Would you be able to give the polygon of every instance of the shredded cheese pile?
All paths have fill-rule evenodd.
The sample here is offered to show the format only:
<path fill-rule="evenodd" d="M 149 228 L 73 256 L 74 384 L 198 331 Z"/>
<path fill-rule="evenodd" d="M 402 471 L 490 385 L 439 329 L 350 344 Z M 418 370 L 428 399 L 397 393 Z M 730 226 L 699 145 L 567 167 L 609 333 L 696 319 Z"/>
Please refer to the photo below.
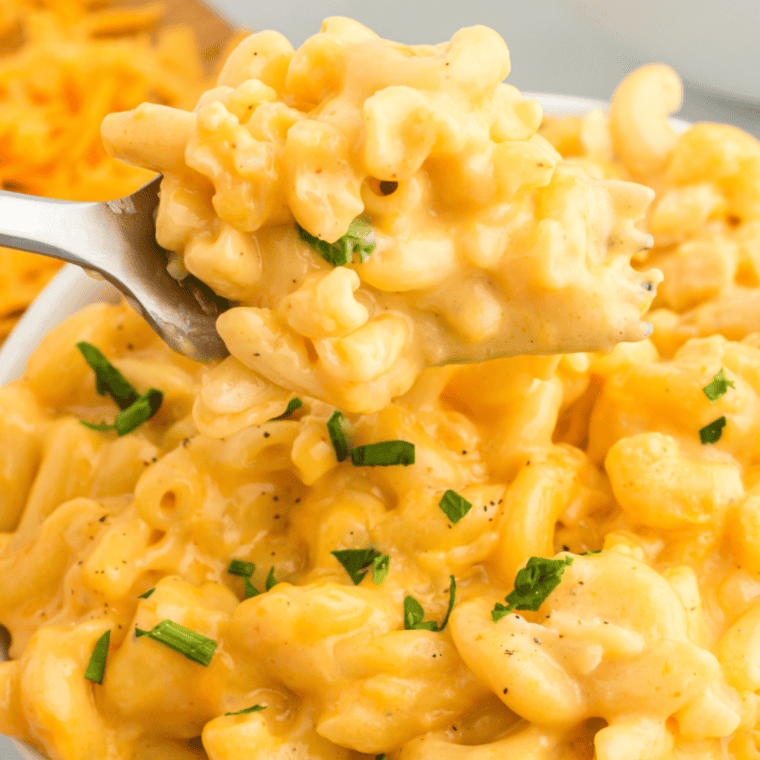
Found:
<path fill-rule="evenodd" d="M 0 185 L 2 189 L 70 200 L 108 200 L 131 193 L 152 178 L 152 172 L 127 166 L 106 155 L 98 129 L 106 113 L 128 109 L 146 100 L 182 108 L 192 108 L 198 96 L 207 86 L 193 31 L 190 27 L 166 27 L 153 42 L 147 31 L 162 18 L 163 4 L 155 3 L 135 8 L 103 8 L 104 4 L 85 0 L 0 0 L 0 41 L 4 53 L 0 58 Z M 59 268 L 58 261 L 0 247 L 0 340 L 6 337 L 23 311 Z"/>

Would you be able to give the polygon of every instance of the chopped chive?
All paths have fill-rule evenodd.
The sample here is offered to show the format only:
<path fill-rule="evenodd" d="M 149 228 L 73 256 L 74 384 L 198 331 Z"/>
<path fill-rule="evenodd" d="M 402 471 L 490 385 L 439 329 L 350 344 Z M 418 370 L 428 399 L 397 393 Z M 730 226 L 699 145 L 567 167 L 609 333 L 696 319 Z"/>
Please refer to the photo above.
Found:
<path fill-rule="evenodd" d="M 274 566 L 272 566 L 268 575 L 265 582 L 265 589 L 268 593 L 278 582 L 275 577 Z"/>
<path fill-rule="evenodd" d="M 449 600 L 448 608 L 445 617 L 440 626 L 433 621 L 423 621 L 424 611 L 421 604 L 412 596 L 406 596 L 404 600 L 404 626 L 406 630 L 428 630 L 436 632 L 443 631 L 447 624 L 452 610 L 455 603 L 456 593 L 456 584 L 454 576 L 450 575 Z"/>
<path fill-rule="evenodd" d="M 259 595 L 261 593 L 251 584 L 250 578 L 246 577 L 244 580 L 244 588 L 245 600 Z"/>
<path fill-rule="evenodd" d="M 115 429 L 115 425 L 106 423 L 95 424 L 80 420 L 80 424 L 92 430 L 100 432 L 105 432 L 110 431 Z"/>
<path fill-rule="evenodd" d="M 255 564 L 250 562 L 236 559 L 232 559 L 228 568 L 227 573 L 244 578 L 250 578 L 255 571 Z"/>
<path fill-rule="evenodd" d="M 390 555 L 387 554 L 383 555 L 379 555 L 374 558 L 372 564 L 372 577 L 374 585 L 381 585 L 387 577 L 389 570 Z"/>
<path fill-rule="evenodd" d="M 349 457 L 350 448 L 346 434 L 347 421 L 340 411 L 335 410 L 331 416 L 327 423 L 328 433 L 337 458 L 338 462 L 342 462 Z"/>
<path fill-rule="evenodd" d="M 267 706 L 257 705 L 238 711 L 233 712 L 229 712 L 224 715 L 229 716 L 233 716 L 237 715 L 248 714 L 258 712 L 266 709 Z"/>
<path fill-rule="evenodd" d="M 597 550 L 591 551 L 587 551 L 582 553 L 581 556 L 587 556 L 599 554 L 602 552 L 602 548 Z"/>
<path fill-rule="evenodd" d="M 375 559 L 381 557 L 380 553 L 371 547 L 366 549 L 350 549 L 336 550 L 331 552 L 344 568 L 355 585 L 360 584 L 366 574 L 368 568 L 373 565 Z"/>
<path fill-rule="evenodd" d="M 358 254 L 361 263 L 365 262 L 376 246 L 371 225 L 365 217 L 359 216 L 350 223 L 347 233 L 333 243 L 329 243 L 311 234 L 297 224 L 296 225 L 299 235 L 305 242 L 327 262 L 333 266 L 349 265 L 352 261 L 354 254 Z"/>
<path fill-rule="evenodd" d="M 303 401 L 299 398 L 292 398 L 288 403 L 286 410 L 280 415 L 269 420 L 270 421 L 281 421 L 287 417 L 295 411 L 303 406 Z"/>
<path fill-rule="evenodd" d="M 144 394 L 136 399 L 132 404 L 117 415 L 113 424 L 94 424 L 80 420 L 81 424 L 90 429 L 103 432 L 115 429 L 119 436 L 123 436 L 131 432 L 156 414 L 163 401 L 163 392 L 151 388 Z"/>
<path fill-rule="evenodd" d="M 716 442 L 721 438 L 723 429 L 727 422 L 725 415 L 721 417 L 700 429 L 699 434 L 701 442 L 704 445 L 717 443 Z"/>
<path fill-rule="evenodd" d="M 729 387 L 731 388 L 735 388 L 734 383 L 726 378 L 723 373 L 723 369 L 722 366 L 718 373 L 714 375 L 712 381 L 702 389 L 705 394 L 711 402 L 715 402 L 720 398 L 727 393 Z"/>
<path fill-rule="evenodd" d="M 469 511 L 473 505 L 456 492 L 452 490 L 447 490 L 439 502 L 439 506 L 453 524 L 458 523 Z"/>
<path fill-rule="evenodd" d="M 560 584 L 562 576 L 566 567 L 572 564 L 574 558 L 567 556 L 557 560 L 533 556 L 529 558 L 525 567 L 519 570 L 515 579 L 514 588 L 505 599 L 506 605 L 497 603 L 491 613 L 493 621 L 497 622 L 514 610 L 538 610 L 554 589 Z"/>
<path fill-rule="evenodd" d="M 109 394 L 122 411 L 130 406 L 137 400 L 139 395 L 133 387 L 117 368 L 113 366 L 99 349 L 87 342 L 81 341 L 76 346 L 95 374 L 97 392 L 101 395 Z"/>
<path fill-rule="evenodd" d="M 136 637 L 147 636 L 160 643 L 176 651 L 191 660 L 206 667 L 211 663 L 218 642 L 170 620 L 166 619 L 157 624 L 153 629 L 149 631 L 136 628 L 135 633 Z"/>
<path fill-rule="evenodd" d="M 355 447 L 350 452 L 353 466 L 385 466 L 400 465 L 407 466 L 415 463 L 415 445 L 409 442 L 400 440 L 392 440 Z"/>
<path fill-rule="evenodd" d="M 250 578 L 255 571 L 255 564 L 250 562 L 236 559 L 231 559 L 227 572 L 230 574 L 244 578 L 244 586 L 245 600 L 258 595 L 260 593 L 251 583 Z"/>
<path fill-rule="evenodd" d="M 154 592 L 155 594 L 156 589 L 157 588 L 153 587 L 137 597 L 143 599 L 148 599 Z"/>
<path fill-rule="evenodd" d="M 404 600 L 404 626 L 406 630 L 425 630 L 438 631 L 438 625 L 433 621 L 423 621 L 424 615 L 424 611 L 422 606 L 413 596 L 406 596 Z"/>
<path fill-rule="evenodd" d="M 131 432 L 155 415 L 163 401 L 163 393 L 157 389 L 151 388 L 146 393 L 141 396 L 130 406 L 123 411 L 115 418 L 114 425 L 119 436 L 125 435 Z"/>
<path fill-rule="evenodd" d="M 111 629 L 109 629 L 99 637 L 96 643 L 87 668 L 85 672 L 85 678 L 98 684 L 102 684 L 107 658 L 109 646 Z"/>
<path fill-rule="evenodd" d="M 385 753 L 381 753 L 383 754 L 376 755 L 375 760 L 387 760 L 386 755 Z"/>
<path fill-rule="evenodd" d="M 450 615 L 455 603 L 456 597 L 456 582 L 454 576 L 450 574 L 449 601 L 447 611 L 443 621 L 439 628 L 440 631 L 444 630 L 449 620 Z"/>

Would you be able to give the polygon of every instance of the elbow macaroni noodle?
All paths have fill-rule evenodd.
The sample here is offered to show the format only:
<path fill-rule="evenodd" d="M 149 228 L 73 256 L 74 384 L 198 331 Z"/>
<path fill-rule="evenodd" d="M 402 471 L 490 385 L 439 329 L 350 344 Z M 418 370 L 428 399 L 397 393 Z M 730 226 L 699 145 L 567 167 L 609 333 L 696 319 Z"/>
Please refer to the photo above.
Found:
<path fill-rule="evenodd" d="M 760 290 L 756 274 L 760 144 L 729 126 L 697 125 L 677 136 L 666 119 L 679 102 L 680 82 L 665 66 L 644 67 L 622 82 L 607 113 L 557 119 L 517 129 L 538 114 L 510 89 L 496 89 L 509 117 L 491 124 L 495 143 L 528 155 L 560 155 L 547 186 L 522 195 L 515 225 L 536 223 L 526 209 L 549 205 L 546 219 L 570 226 L 580 198 L 603 217 L 638 181 L 656 192 L 640 233 L 654 236 L 654 248 L 636 253 L 636 269 L 658 266 L 666 275 L 652 314 L 652 339 L 622 343 L 609 353 L 506 357 L 479 364 L 426 368 L 402 396 L 387 403 L 388 384 L 371 384 L 405 360 L 413 331 L 425 329 L 402 296 L 371 283 L 361 264 L 328 269 L 293 235 L 291 213 L 311 232 L 335 237 L 368 202 L 386 205 L 389 226 L 415 220 L 439 182 L 482 193 L 478 160 L 457 164 L 453 144 L 478 137 L 435 100 L 451 97 L 419 83 L 441 81 L 437 61 L 501 77 L 497 39 L 483 29 L 459 34 L 450 48 L 413 48 L 420 72 L 375 101 L 376 115 L 418 135 L 410 144 L 385 136 L 371 156 L 376 179 L 392 165 L 408 175 L 387 198 L 356 180 L 340 136 L 359 112 L 322 103 L 339 65 L 387 83 L 384 67 L 344 57 L 351 45 L 369 40 L 371 55 L 406 56 L 351 22 L 333 19 L 296 54 L 274 33 L 261 33 L 243 43 L 195 115 L 147 107 L 118 123 L 133 136 L 119 150 L 166 171 L 158 228 L 192 268 L 240 302 L 239 345 L 277 348 L 255 372 L 237 355 L 209 368 L 172 353 L 128 307 L 96 304 L 62 322 L 32 355 L 23 378 L 0 389 L 0 622 L 11 633 L 10 660 L 0 664 L 0 731 L 32 743 L 53 760 L 238 760 L 359 760 L 384 754 L 391 760 L 756 760 L 760 755 L 760 343 L 753 305 Z M 398 439 L 415 444 L 414 465 L 368 468 L 337 461 L 326 424 L 335 410 L 300 354 L 306 341 L 346 388 L 372 388 L 382 400 L 372 412 L 345 411 L 354 446 Z M 80 340 L 98 347 L 140 393 L 159 387 L 165 399 L 156 416 L 123 438 L 78 424 L 113 418 L 116 404 L 97 394 L 92 372 L 75 347 Z M 515 611 L 494 622 L 491 615 L 531 556 L 574 558 L 538 611 Z M 215 641 L 218 645 L 208 668 L 135 631 L 169 619 Z M 332 551 L 371 548 L 390 556 L 387 579 L 376 585 L 371 570 L 356 586 Z M 451 574 L 456 578 L 456 603 L 444 631 L 404 629 L 404 598 L 413 595 L 430 621 L 444 620 Z M 94 646 L 107 629 L 112 637 L 102 686 L 83 678 Z M 446 490 L 454 490 L 473 507 L 454 524 L 438 505 Z M 480 218 L 480 254 L 498 230 L 515 230 L 515 226 Z M 577 276 L 560 258 L 540 262 L 547 277 Z M 160 151 L 138 123 L 171 129 Z M 232 558 L 256 564 L 249 580 L 227 573 Z M 718 440 L 702 444 L 699 432 L 719 419 L 726 421 Z M 294 389 L 308 388 L 301 407 L 283 416 Z M 366 104 L 378 95 L 349 88 L 340 97 Z M 567 232 L 582 237 L 601 220 L 586 218 Z M 418 281 L 417 297 L 434 300 L 438 285 Z M 719 373 L 727 380 L 722 395 L 703 391 Z M 467 283 L 457 252 L 450 270 Z M 321 107 L 325 120 L 308 120 L 304 113 Z M 638 211 L 652 193 L 635 190 Z M 456 43 L 477 34 L 483 47 Z M 395 276 L 412 276 L 398 258 Z M 262 282 L 277 303 L 263 303 Z M 301 124 L 293 146 L 283 139 Z"/>
<path fill-rule="evenodd" d="M 595 178 L 567 163 L 539 133 L 541 107 L 502 81 L 510 69 L 508 50 L 499 35 L 483 26 L 463 29 L 443 46 L 405 46 L 381 39 L 359 22 L 333 17 L 296 51 L 276 32 L 255 33 L 240 44 L 221 71 L 217 87 L 202 95 L 193 114 L 151 104 L 106 118 L 102 127 L 105 144 L 114 157 L 164 173 L 157 223 L 157 240 L 175 255 L 170 268 L 177 277 L 190 272 L 237 305 L 220 316 L 217 327 L 233 358 L 219 369 L 216 383 L 270 384 L 321 399 L 357 413 L 373 413 L 407 391 L 425 366 L 510 355 L 609 349 L 622 340 L 643 340 L 650 328 L 639 319 L 648 308 L 661 275 L 655 270 L 640 273 L 630 268 L 630 256 L 650 246 L 650 238 L 635 226 L 652 198 L 652 190 L 638 184 Z M 372 222 L 376 246 L 368 259 L 334 269 L 299 238 L 296 223 L 317 239 L 332 243 L 346 233 L 353 218 L 365 213 Z M 201 414 L 210 421 L 215 414 L 206 392 Z"/>

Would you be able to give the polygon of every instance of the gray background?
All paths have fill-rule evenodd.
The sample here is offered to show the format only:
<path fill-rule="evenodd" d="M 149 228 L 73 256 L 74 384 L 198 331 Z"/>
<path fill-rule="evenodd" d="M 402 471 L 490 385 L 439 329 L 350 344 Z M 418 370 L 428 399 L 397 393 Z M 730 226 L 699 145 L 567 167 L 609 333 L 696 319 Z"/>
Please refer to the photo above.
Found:
<path fill-rule="evenodd" d="M 437 43 L 448 40 L 459 28 L 476 24 L 486 24 L 500 33 L 510 49 L 512 68 L 508 81 L 522 90 L 581 96 L 607 100 L 618 82 L 630 71 L 642 63 L 663 62 L 678 68 L 676 56 L 636 53 L 627 47 L 625 30 L 617 30 L 610 37 L 601 30 L 605 25 L 574 9 L 585 4 L 580 0 L 267 0 L 215 0 L 215 5 L 230 19 L 254 29 L 275 29 L 283 33 L 296 46 L 318 31 L 323 18 L 342 14 L 357 19 L 384 37 L 407 43 Z M 679 115 L 688 120 L 710 120 L 730 122 L 760 136 L 760 108 L 730 97 L 711 93 L 692 82 L 685 82 L 685 104 Z M 718 22 L 729 14 L 741 26 L 757 29 L 760 22 L 760 2 L 715 0 L 714 12 L 710 0 L 701 0 L 696 4 L 702 9 L 703 23 L 713 15 L 720 34 L 727 34 L 726 27 Z M 715 59 L 721 51 L 707 47 L 701 40 L 694 44 L 693 55 Z M 680 25 L 671 32 L 683 56 L 683 29 Z M 658 3 L 689 5 L 683 0 L 657 0 Z M 633 0 L 607 0 L 607 6 L 629 3 Z M 656 23 L 662 24 L 668 15 L 663 13 Z M 760 55 L 758 51 L 755 67 L 760 68 Z M 637 36 L 640 48 L 641 32 L 639 28 Z"/>
<path fill-rule="evenodd" d="M 323 18 L 333 15 L 352 16 L 383 36 L 407 43 L 436 43 L 447 40 L 462 26 L 485 24 L 497 30 L 508 43 L 512 59 L 512 72 L 508 81 L 522 90 L 583 96 L 606 100 L 622 77 L 638 65 L 656 60 L 673 65 L 677 62 L 662 56 L 648 58 L 626 48 L 624 29 L 614 42 L 573 13 L 560 0 L 390 0 L 218 0 L 215 4 L 232 22 L 256 29 L 275 29 L 283 33 L 296 46 L 318 31 Z M 691 120 L 712 120 L 730 122 L 760 136 L 760 108 L 731 97 L 710 92 L 693 82 L 685 82 L 685 104 L 679 115 Z M 0 760 L 18 760 L 20 756 L 6 739 L 0 736 Z M 673 28 L 672 33 L 677 36 L 681 30 Z M 632 0 L 608 0 L 612 3 Z"/>

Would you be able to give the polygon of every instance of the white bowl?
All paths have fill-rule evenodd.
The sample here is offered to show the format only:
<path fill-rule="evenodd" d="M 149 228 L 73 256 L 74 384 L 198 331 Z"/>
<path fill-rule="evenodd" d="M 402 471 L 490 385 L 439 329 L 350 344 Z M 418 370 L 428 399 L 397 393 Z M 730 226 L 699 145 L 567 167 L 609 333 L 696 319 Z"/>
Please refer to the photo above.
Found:
<path fill-rule="evenodd" d="M 66 265 L 41 293 L 20 320 L 0 351 L 0 384 L 5 384 L 21 377 L 29 356 L 48 332 L 65 319 L 88 304 L 103 301 L 116 303 L 119 299 L 119 293 L 108 283 L 94 279 L 74 265 Z M 525 92 L 525 97 L 538 99 L 546 112 L 557 116 L 583 114 L 595 109 L 606 110 L 609 105 L 605 102 L 577 97 Z M 24 760 L 47 760 L 44 756 L 24 743 L 13 741 Z M 688 126 L 685 121 L 674 119 L 672 124 L 680 131 Z M 0 661 L 7 659 L 7 652 L 0 641 Z"/>

